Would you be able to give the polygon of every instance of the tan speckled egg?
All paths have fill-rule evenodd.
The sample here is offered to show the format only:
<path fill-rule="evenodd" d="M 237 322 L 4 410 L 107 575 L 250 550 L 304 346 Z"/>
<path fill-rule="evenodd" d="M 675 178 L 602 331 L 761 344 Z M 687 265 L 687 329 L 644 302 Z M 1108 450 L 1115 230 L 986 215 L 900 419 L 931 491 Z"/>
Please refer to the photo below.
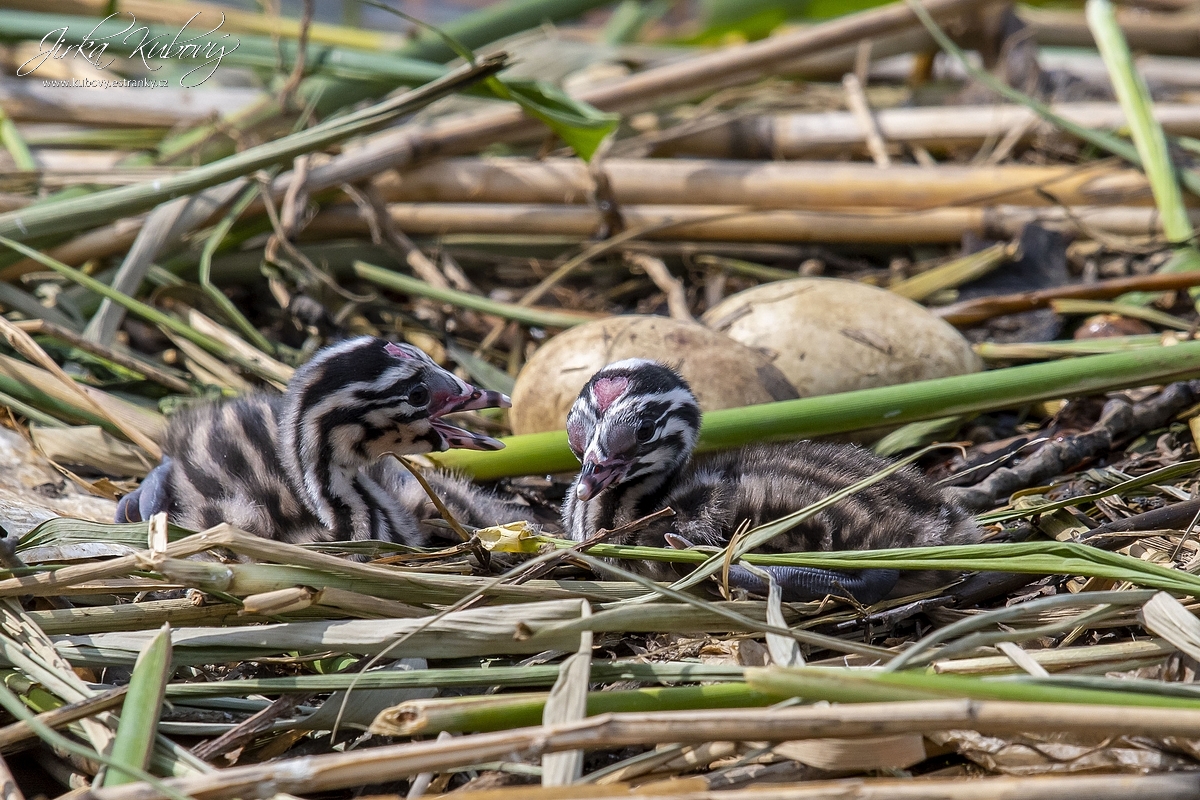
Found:
<path fill-rule="evenodd" d="M 703 324 L 747 346 L 766 352 L 802 397 L 822 395 L 970 373 L 982 370 L 982 362 L 959 332 L 917 303 L 883 289 L 851 281 L 821 278 L 801 278 L 764 284 L 728 297 L 703 315 Z"/>
<path fill-rule="evenodd" d="M 567 413 L 587 380 L 600 368 L 612 362 L 635 357 L 654 359 L 678 369 L 694 390 L 703 410 L 737 407 L 796 398 L 796 392 L 765 355 L 701 326 L 664 317 L 628 315 L 590 322 L 559 334 L 541 347 L 520 372 L 513 391 L 510 418 L 514 433 L 521 434 L 564 429 Z"/>

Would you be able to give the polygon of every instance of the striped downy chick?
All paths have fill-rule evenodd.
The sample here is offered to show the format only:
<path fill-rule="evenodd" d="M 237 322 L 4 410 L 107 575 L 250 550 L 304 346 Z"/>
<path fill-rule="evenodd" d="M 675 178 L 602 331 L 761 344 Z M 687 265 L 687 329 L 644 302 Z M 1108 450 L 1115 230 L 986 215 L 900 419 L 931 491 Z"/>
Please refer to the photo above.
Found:
<path fill-rule="evenodd" d="M 450 412 L 508 405 L 507 396 L 473 387 L 437 365 L 421 349 L 364 336 L 326 347 L 295 373 L 283 396 L 251 395 L 229 402 L 190 409 L 173 417 L 167 433 L 163 463 L 118 504 L 117 521 L 141 521 L 163 510 L 172 522 L 197 531 L 224 522 L 265 537 L 294 543 L 318 541 L 377 540 L 423 545 L 426 538 L 414 508 L 424 504 L 424 494 L 403 468 L 383 456 L 426 453 L 454 448 L 494 450 L 504 446 L 496 440 L 453 426 L 440 418 Z M 433 482 L 455 482 L 452 476 L 440 475 Z"/>
<path fill-rule="evenodd" d="M 569 444 L 583 466 L 563 505 L 563 525 L 570 538 L 580 542 L 602 529 L 615 529 L 662 508 L 673 508 L 675 516 L 610 542 L 659 547 L 701 545 L 724 547 L 742 522 L 760 526 L 807 506 L 886 468 L 890 462 L 854 445 L 807 441 L 756 445 L 692 459 L 702 413 L 687 383 L 670 368 L 648 360 L 634 359 L 614 363 L 597 372 L 583 389 L 568 415 Z M 980 534 L 970 515 L 909 466 L 798 524 L 759 550 L 774 553 L 877 549 L 977 542 Z M 888 596 L 903 596 L 949 582 L 946 573 L 863 570 L 856 574 L 813 568 L 770 567 L 787 600 L 805 600 L 849 593 L 866 605 Z M 626 565 L 659 581 L 679 577 L 671 564 L 632 560 Z M 757 594 L 766 594 L 766 584 L 743 567 L 733 567 L 730 582 Z"/>

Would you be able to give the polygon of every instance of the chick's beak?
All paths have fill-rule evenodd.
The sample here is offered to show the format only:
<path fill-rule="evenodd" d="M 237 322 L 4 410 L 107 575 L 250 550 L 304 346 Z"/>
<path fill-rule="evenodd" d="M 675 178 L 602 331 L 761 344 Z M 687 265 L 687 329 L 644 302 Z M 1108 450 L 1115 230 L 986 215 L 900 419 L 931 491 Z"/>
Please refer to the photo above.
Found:
<path fill-rule="evenodd" d="M 455 426 L 440 419 L 444 414 L 489 408 L 506 408 L 511 406 L 511 401 L 507 396 L 499 392 L 481 389 L 454 379 L 454 385 L 433 388 L 429 409 L 430 424 L 441 436 L 445 449 L 467 449 L 491 451 L 503 449 L 504 444 L 496 439 Z"/>
<path fill-rule="evenodd" d="M 610 459 L 600 462 L 587 458 L 583 463 L 575 490 L 577 496 L 580 501 L 588 501 L 609 486 L 623 478 L 629 466 L 628 462 L 622 459 Z"/>
<path fill-rule="evenodd" d="M 458 399 L 458 405 L 450 410 L 456 411 L 475 410 L 489 408 L 511 408 L 511 401 L 508 396 L 496 391 L 480 389 L 469 385 L 467 386 L 471 391 Z"/>

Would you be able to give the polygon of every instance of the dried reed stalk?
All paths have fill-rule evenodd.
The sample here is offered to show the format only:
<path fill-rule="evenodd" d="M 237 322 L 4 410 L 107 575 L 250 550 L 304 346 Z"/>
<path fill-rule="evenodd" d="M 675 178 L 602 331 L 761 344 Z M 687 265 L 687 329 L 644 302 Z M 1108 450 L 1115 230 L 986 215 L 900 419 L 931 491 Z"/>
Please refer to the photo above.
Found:
<path fill-rule="evenodd" d="M 364 774 L 381 783 L 422 772 L 443 771 L 469 764 L 573 749 L 594 749 L 663 743 L 692 743 L 714 741 L 776 741 L 839 737 L 843 738 L 962 729 L 997 735 L 1046 731 L 1107 736 L 1117 729 L 1127 736 L 1200 738 L 1200 711 L 1063 704 L 936 700 L 916 702 L 875 703 L 768 710 L 758 709 L 606 715 L 554 728 L 536 727 L 429 742 L 420 742 L 291 759 L 281 762 L 235 767 L 214 774 L 167 781 L 170 786 L 198 800 L 269 797 L 279 792 L 323 792 L 361 784 Z M 164 795 L 146 783 L 110 789 L 92 789 L 76 794 L 76 800 L 158 800 Z M 1197 781 L 1193 776 L 1187 784 L 1195 789 Z"/>
<path fill-rule="evenodd" d="M 51 728 L 60 728 L 74 722 L 120 706 L 124 700 L 128 687 L 121 686 L 42 713 L 37 716 L 38 721 Z M 17 721 L 0 728 L 0 749 L 7 749 L 20 742 L 37 737 L 37 732 L 26 721 Z"/>
<path fill-rule="evenodd" d="M 236 628 L 179 628 L 172 632 L 175 664 L 218 663 L 228 653 L 239 653 L 243 659 L 292 652 L 316 653 L 330 651 L 360 654 L 386 653 L 393 658 L 417 657 L 438 658 L 480 657 L 498 654 L 529 654 L 544 651 L 569 649 L 578 642 L 579 633 L 570 632 L 531 637 L 524 632 L 531 627 L 554 629 L 551 624 L 579 617 L 582 600 L 559 600 L 525 604 L 500 615 L 494 609 L 480 608 L 446 614 L 442 619 L 348 620 L 292 622 Z M 153 630 L 91 634 L 62 637 L 55 646 L 74 663 L 131 663 L 155 636 Z"/>
<path fill-rule="evenodd" d="M 622 213 L 630 229 L 648 229 L 645 238 L 667 240 L 911 244 L 958 243 L 966 232 L 985 238 L 1006 239 L 1015 237 L 1025 225 L 1034 222 L 1071 231 L 1086 237 L 1094 233 L 1133 237 L 1159 234 L 1159 216 L 1154 208 L 1116 207 L 1035 208 L 1003 206 L 983 208 L 942 208 L 923 211 L 865 208 L 854 213 L 780 210 L 755 210 L 740 206 L 688 205 L 639 205 L 623 207 Z M 398 226 L 412 234 L 507 234 L 591 237 L 603 222 L 598 211 L 584 206 L 472 203 L 395 203 L 388 207 Z M 338 206 L 319 213 L 307 230 L 310 234 L 328 236 L 358 235 L 366 225 L 353 207 Z M 1200 225 L 1200 209 L 1191 214 Z"/>
<path fill-rule="evenodd" d="M 772 782 L 768 789 L 761 786 L 743 789 L 709 789 L 707 780 L 701 777 L 678 778 L 633 786 L 618 783 L 602 786 L 575 785 L 566 790 L 526 786 L 456 792 L 454 796 L 463 800 L 565 800 L 569 798 L 620 798 L 624 800 L 831 800 L 845 798 L 857 800 L 1010 800 L 1060 800 L 1083 796 L 1091 800 L 1185 800 L 1194 797 L 1198 789 L 1196 776 L 1186 773 L 1150 775 L 1045 775 L 1029 777 L 923 777 L 919 780 L 850 778 L 785 784 Z"/>
<path fill-rule="evenodd" d="M 1117 19 L 1130 47 L 1139 51 L 1165 55 L 1194 56 L 1200 51 L 1200 13 L 1176 13 L 1170 14 L 1148 13 L 1142 10 L 1126 9 L 1118 13 Z M 1083 14 L 1078 11 L 1021 7 L 1019 18 L 1028 25 L 1038 44 L 1075 47 L 1094 47 L 1094 40 Z"/>
<path fill-rule="evenodd" d="M 887 35 L 917 27 L 915 17 L 905 5 L 891 5 L 834 19 L 813 26 L 748 44 L 720 50 L 641 72 L 581 93 L 578 98 L 603 110 L 626 112 L 645 108 L 676 98 L 701 95 L 723 87 L 758 80 L 803 57 L 855 45 L 863 39 Z M 364 146 L 350 150 L 310 173 L 309 187 L 312 191 L 375 177 L 390 168 L 405 168 L 420 159 L 437 155 L 468 153 L 498 142 L 536 139 L 545 130 L 513 104 L 486 110 L 455 115 L 426 123 L 413 124 L 372 137 Z M 990 0 L 929 0 L 925 7 L 936 19 L 969 13 Z M 274 187 L 282 194 L 291 178 L 285 174 L 278 177 Z"/>
<path fill-rule="evenodd" d="M 163 416 L 90 386 L 80 385 L 79 389 L 104 411 L 104 417 L 121 420 L 123 426 L 135 428 L 153 440 L 159 440 L 165 430 L 166 422 Z M 58 401 L 71 406 L 80 407 L 81 401 L 76 392 L 65 386 L 46 370 L 4 355 L 0 355 L 0 374 L 35 388 Z"/>
<path fill-rule="evenodd" d="M 1175 652 L 1176 648 L 1163 640 L 1154 640 L 1027 651 L 1027 655 L 1043 667 L 1053 671 L 1092 666 L 1101 664 L 1142 660 L 1161 660 Z M 934 671 L 938 673 L 967 675 L 978 674 L 1009 673 L 1017 669 L 1008 656 L 986 656 L 974 658 L 935 660 L 932 665 Z"/>
<path fill-rule="evenodd" d="M 690 155 L 714 157 L 804 158 L 844 154 L 849 150 L 866 151 L 862 128 L 851 112 L 833 111 L 744 116 L 662 142 L 654 151 L 660 155 Z M 880 109 L 873 113 L 881 133 L 890 144 L 906 143 L 936 150 L 980 146 L 985 140 L 1000 139 L 1012 131 L 1024 130 L 1021 141 L 1055 129 L 1042 123 L 1035 113 L 1023 106 L 999 105 Z M 1055 113 L 1089 128 L 1116 130 L 1127 124 L 1117 103 L 1073 103 L 1053 105 Z M 1169 134 L 1200 136 L 1200 108 L 1193 104 L 1155 103 L 1154 114 Z"/>
<path fill-rule="evenodd" d="M 1105 299 L 1117 297 L 1131 291 L 1161 292 L 1189 288 L 1200 285 L 1200 273 L 1192 271 L 1177 273 L 1167 273 L 1112 279 L 1089 284 L 1072 285 L 1037 291 L 984 297 L 934 309 L 933 313 L 954 325 L 969 326 L 996 316 L 1026 311 L 1050 306 L 1054 300 L 1071 298 L 1090 299 Z"/>
<path fill-rule="evenodd" d="M 672 97 L 694 95 L 767 76 L 793 62 L 848 47 L 852 49 L 865 38 L 909 32 L 925 38 L 910 10 L 899 3 L 830 20 L 812 27 L 746 45 L 724 49 L 645 71 L 583 93 L 579 99 L 605 110 L 632 110 L 647 107 Z M 374 178 L 392 168 L 403 168 L 427 156 L 470 152 L 500 141 L 529 140 L 543 134 L 544 128 L 513 103 L 479 111 L 449 116 L 433 122 L 412 124 L 368 138 L 363 146 L 349 149 L 309 173 L 307 187 L 310 193 Z M 938 19 L 967 13 L 991 0 L 928 0 L 927 10 Z M 272 195 L 282 199 L 293 179 L 291 170 L 278 176 L 272 184 Z"/>
<path fill-rule="evenodd" d="M 909 209 L 995 204 L 1046 206 L 1052 202 L 1037 190 L 1042 189 L 1064 205 L 1151 205 L 1149 187 L 1141 171 L 1116 166 L 1111 162 L 1097 162 L 1083 167 L 1011 165 L 1001 166 L 942 165 L 934 168 L 894 163 L 886 172 L 867 164 L 839 162 L 801 163 L 724 160 L 620 159 L 605 159 L 605 171 L 618 204 L 744 205 L 759 208 L 822 209 L 886 206 Z M 592 185 L 586 165 L 574 159 L 454 158 L 430 162 L 400 176 L 390 172 L 375 184 L 393 202 L 557 203 L 587 204 Z"/>

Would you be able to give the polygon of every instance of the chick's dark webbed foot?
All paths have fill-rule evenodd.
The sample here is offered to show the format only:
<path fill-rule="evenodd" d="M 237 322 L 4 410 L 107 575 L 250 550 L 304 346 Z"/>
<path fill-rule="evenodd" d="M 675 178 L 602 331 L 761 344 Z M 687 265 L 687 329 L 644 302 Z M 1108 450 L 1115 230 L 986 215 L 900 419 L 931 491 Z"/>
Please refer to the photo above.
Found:
<path fill-rule="evenodd" d="M 844 573 L 821 568 L 806 567 L 765 566 L 758 568 L 770 574 L 780 586 L 783 602 L 794 602 L 819 600 L 829 595 L 844 597 L 849 595 L 863 605 L 871 605 L 884 598 L 895 586 L 899 579 L 899 570 L 869 569 L 853 573 Z M 733 565 L 728 572 L 730 585 L 758 595 L 767 596 L 769 588 L 765 581 L 744 567 Z M 664 538 L 673 548 L 686 549 L 695 547 L 690 541 L 676 533 L 670 533 Z"/>
<path fill-rule="evenodd" d="M 149 472 L 137 489 L 121 498 L 118 502 L 115 517 L 117 523 L 146 521 L 156 513 L 169 510 L 170 502 L 168 487 L 172 463 L 170 457 L 164 457 L 162 463 Z"/>
<path fill-rule="evenodd" d="M 763 566 L 758 568 L 771 574 L 782 589 L 782 599 L 786 602 L 819 600 L 828 595 L 839 597 L 851 596 L 863 605 L 872 605 L 885 597 L 895 586 L 899 579 L 899 570 L 875 569 L 862 570 L 856 573 L 845 573 L 814 567 Z M 729 570 L 729 581 L 731 585 L 759 595 L 767 596 L 768 588 L 766 582 L 743 567 L 734 565 Z"/>

